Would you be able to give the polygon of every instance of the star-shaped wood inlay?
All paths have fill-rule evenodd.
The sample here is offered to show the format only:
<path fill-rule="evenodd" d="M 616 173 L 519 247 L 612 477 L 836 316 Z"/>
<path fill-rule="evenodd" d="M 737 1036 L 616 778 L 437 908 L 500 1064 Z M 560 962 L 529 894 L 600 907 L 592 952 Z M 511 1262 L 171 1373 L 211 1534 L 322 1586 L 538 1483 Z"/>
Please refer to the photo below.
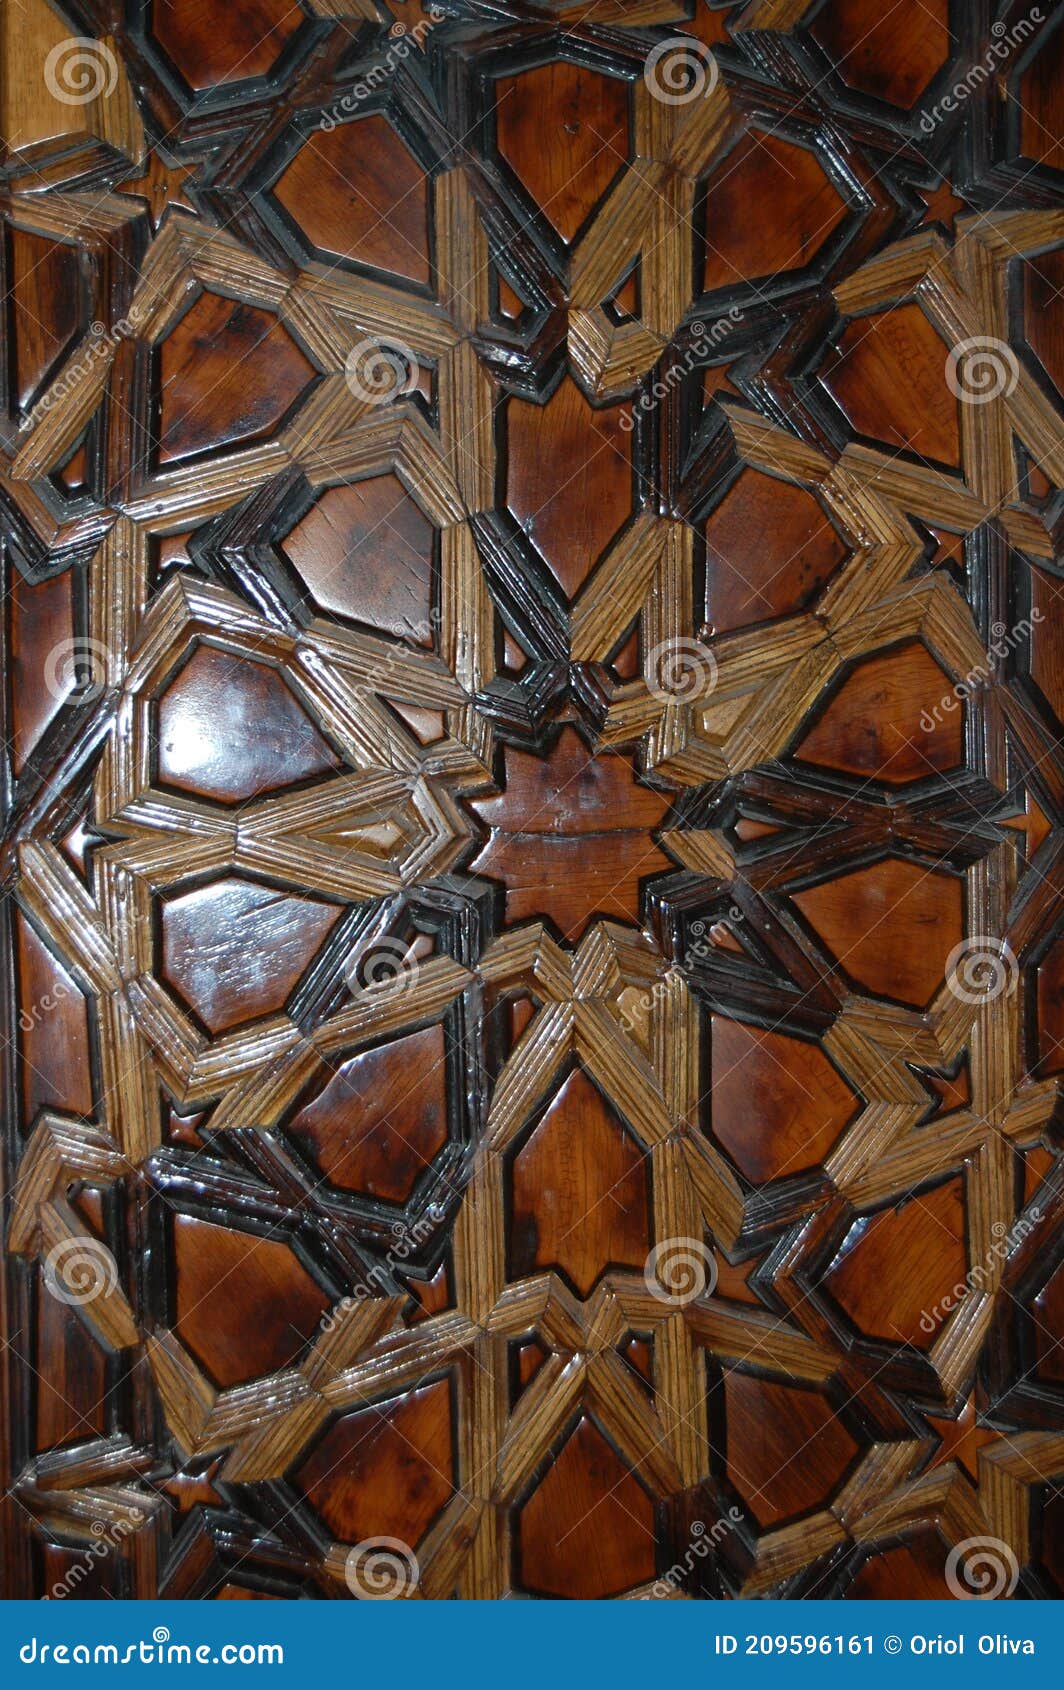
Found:
<path fill-rule="evenodd" d="M 967 209 L 966 202 L 953 193 L 949 183 L 944 180 L 932 189 L 920 189 L 919 193 L 927 208 L 922 221 L 922 226 L 938 223 L 944 224 L 948 231 L 952 231 L 954 217 Z"/>
<path fill-rule="evenodd" d="M 175 1503 L 180 1514 L 185 1514 L 196 1505 L 225 1507 L 225 1498 L 218 1493 L 214 1483 L 222 1464 L 222 1457 L 217 1457 L 206 1465 L 200 1473 L 193 1473 L 181 1468 L 167 1478 L 156 1483 L 156 1489 Z"/>
<path fill-rule="evenodd" d="M 199 165 L 169 165 L 158 151 L 153 151 L 148 156 L 146 168 L 140 176 L 130 178 L 118 186 L 118 191 L 145 201 L 153 232 L 157 230 L 168 206 L 175 205 L 197 216 L 198 208 L 187 185 L 188 179 L 197 173 Z"/>
<path fill-rule="evenodd" d="M 955 1459 L 973 1480 L 978 1484 L 978 1453 L 980 1449 L 998 1441 L 998 1433 L 979 1425 L 974 1391 L 955 1419 L 928 1416 L 928 1422 L 942 1442 L 932 1459 L 932 1468 Z"/>
<path fill-rule="evenodd" d="M 507 782 L 503 796 L 474 801 L 471 805 L 491 831 L 489 840 L 473 864 L 474 871 L 501 880 L 507 888 L 507 919 L 518 922 L 540 912 L 551 917 L 565 937 L 576 940 L 596 913 L 639 925 L 639 884 L 644 877 L 668 870 L 670 862 L 652 838 L 669 808 L 668 797 L 638 782 L 630 762 L 619 755 L 593 756 L 572 727 L 566 727 L 550 754 L 542 758 L 508 747 L 506 753 Z M 586 846 L 589 834 L 597 841 L 593 860 Z"/>

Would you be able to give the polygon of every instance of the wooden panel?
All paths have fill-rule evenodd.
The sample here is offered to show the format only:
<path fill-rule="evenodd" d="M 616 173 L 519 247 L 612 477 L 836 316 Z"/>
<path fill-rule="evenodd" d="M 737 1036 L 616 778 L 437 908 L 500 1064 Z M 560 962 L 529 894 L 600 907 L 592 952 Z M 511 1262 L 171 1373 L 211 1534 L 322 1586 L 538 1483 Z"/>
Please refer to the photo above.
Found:
<path fill-rule="evenodd" d="M 430 277 L 426 177 L 402 140 L 382 116 L 372 115 L 310 137 L 278 179 L 273 193 L 314 252 L 344 258 L 427 284 Z"/>
<path fill-rule="evenodd" d="M 1064 1071 L 1064 653 L 1059 552 L 1063 252 L 1057 19 L 941 0 L 481 1 L 179 0 L 77 12 L 27 0 L 4 20 L 0 491 L 3 513 L 5 1024 L 4 1578 L 7 1595 L 46 1596 L 93 1525 L 137 1514 L 137 1529 L 83 1595 L 232 1599 L 418 1598 L 961 1596 L 967 1541 L 990 1539 L 1010 1596 L 1062 1596 L 1055 1496 L 1064 1480 L 1059 1118 Z"/>

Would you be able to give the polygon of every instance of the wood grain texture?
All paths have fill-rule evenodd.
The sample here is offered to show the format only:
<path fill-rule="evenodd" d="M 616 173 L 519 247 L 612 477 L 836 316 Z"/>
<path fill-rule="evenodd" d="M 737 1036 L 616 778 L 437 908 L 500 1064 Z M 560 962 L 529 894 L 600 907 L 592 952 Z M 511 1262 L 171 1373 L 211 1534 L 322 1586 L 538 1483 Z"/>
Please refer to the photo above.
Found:
<path fill-rule="evenodd" d="M 1064 679 L 1060 595 L 1062 181 L 1055 18 L 1001 45 L 1000 6 L 850 0 L 512 0 L 329 0 L 117 5 L 73 15 L 33 0 L 4 22 L 0 492 L 4 521 L 5 1230 L 3 1560 L 7 1595 L 47 1595 L 101 1525 L 135 1523 L 81 1597 L 359 1598 L 381 1538 L 401 1546 L 397 1595 L 415 1598 L 953 1597 L 967 1540 L 994 1538 L 1008 1596 L 1059 1598 L 1061 1478 Z"/>

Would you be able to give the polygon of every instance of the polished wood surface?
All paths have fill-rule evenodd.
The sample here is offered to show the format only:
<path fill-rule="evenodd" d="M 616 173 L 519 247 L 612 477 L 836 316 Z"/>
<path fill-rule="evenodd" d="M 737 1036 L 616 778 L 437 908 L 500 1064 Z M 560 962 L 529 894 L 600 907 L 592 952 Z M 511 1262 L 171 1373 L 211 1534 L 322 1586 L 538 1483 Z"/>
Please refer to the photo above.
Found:
<path fill-rule="evenodd" d="M 1059 1599 L 1064 1468 L 1064 758 L 1060 535 L 1064 383 L 1063 14 L 960 0 L 229 0 L 84 7 L 23 0 L 0 30 L 4 727 L 4 1570 L 6 1595 L 152 1598 L 965 1597 L 972 1540 L 988 1540 L 1002 1595 Z"/>

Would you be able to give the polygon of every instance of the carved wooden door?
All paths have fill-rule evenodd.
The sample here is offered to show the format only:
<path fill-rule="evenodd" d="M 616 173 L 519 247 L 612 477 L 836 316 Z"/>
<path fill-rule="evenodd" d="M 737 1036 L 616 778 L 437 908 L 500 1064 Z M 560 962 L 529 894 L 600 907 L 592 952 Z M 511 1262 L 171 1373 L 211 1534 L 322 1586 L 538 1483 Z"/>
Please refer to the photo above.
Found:
<path fill-rule="evenodd" d="M 3 251 L 6 718 L 6 1566 L 10 1594 L 365 1597 L 1059 1595 L 1064 1455 L 1060 1158 L 1064 664 L 1056 551 L 1062 509 L 1060 15 L 1005 0 L 439 0 L 86 0 L 70 9 L 24 0 L 5 20 Z"/>

